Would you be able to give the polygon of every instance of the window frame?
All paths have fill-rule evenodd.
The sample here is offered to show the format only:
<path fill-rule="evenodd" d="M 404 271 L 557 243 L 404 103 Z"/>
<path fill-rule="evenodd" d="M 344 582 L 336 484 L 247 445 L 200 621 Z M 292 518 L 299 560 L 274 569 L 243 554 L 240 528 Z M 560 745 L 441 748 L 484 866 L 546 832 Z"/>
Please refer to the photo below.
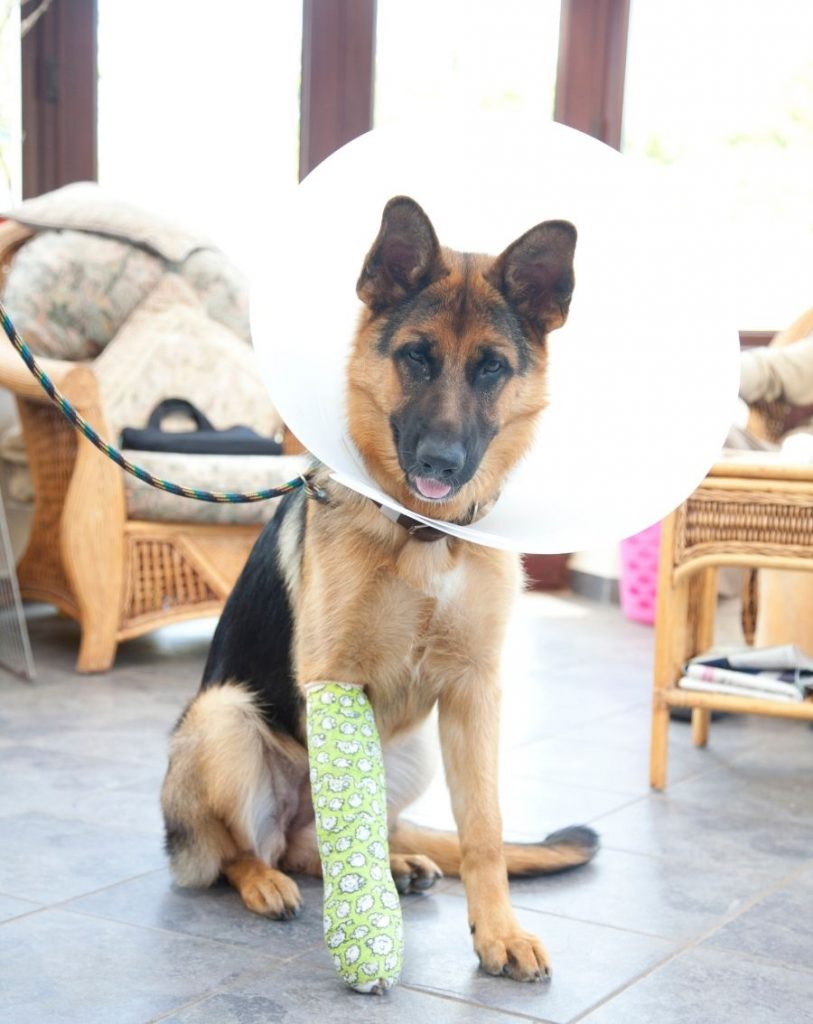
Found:
<path fill-rule="evenodd" d="M 22 182 L 24 198 L 38 195 L 74 181 L 97 179 L 97 0 L 58 0 L 46 8 L 21 43 L 21 79 L 23 140 L 22 151 Z"/>

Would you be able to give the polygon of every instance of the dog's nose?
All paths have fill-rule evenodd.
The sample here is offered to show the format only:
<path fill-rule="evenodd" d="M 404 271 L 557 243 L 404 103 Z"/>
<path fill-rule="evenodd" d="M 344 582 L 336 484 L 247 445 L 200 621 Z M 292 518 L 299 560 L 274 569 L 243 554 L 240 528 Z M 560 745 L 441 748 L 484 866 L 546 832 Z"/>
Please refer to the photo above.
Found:
<path fill-rule="evenodd" d="M 417 446 L 416 455 L 422 471 L 437 478 L 450 477 L 462 469 L 466 460 L 466 452 L 462 443 L 458 441 L 451 441 L 428 437 L 421 440 Z"/>

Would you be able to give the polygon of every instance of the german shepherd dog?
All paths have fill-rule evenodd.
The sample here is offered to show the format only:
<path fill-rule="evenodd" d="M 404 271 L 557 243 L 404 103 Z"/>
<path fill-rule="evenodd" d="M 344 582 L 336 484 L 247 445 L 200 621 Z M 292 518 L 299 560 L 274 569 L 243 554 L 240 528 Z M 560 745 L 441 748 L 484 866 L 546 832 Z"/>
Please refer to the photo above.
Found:
<path fill-rule="evenodd" d="M 527 982 L 549 976 L 548 959 L 540 940 L 520 928 L 509 901 L 508 875 L 539 875 L 582 865 L 596 853 L 597 837 L 588 827 L 570 827 L 536 844 L 503 844 L 497 786 L 500 653 L 506 620 L 523 581 L 518 556 L 461 541 L 404 517 L 394 522 L 373 501 L 333 482 L 326 467 L 316 466 L 311 491 L 288 494 L 257 542 L 218 623 L 199 691 L 174 729 L 162 799 L 168 851 L 175 880 L 181 886 L 207 887 L 224 875 L 250 910 L 274 918 L 290 918 L 300 910 L 299 888 L 286 872 L 321 875 L 309 787 L 303 692 L 308 683 L 327 680 L 363 684 L 374 710 L 385 754 L 392 875 L 400 892 L 426 890 L 443 871 L 463 878 L 475 951 L 485 972 Z M 384 209 L 380 231 L 364 262 L 356 290 L 363 305 L 347 373 L 350 434 L 377 484 L 409 510 L 444 521 L 470 523 L 493 505 L 508 472 L 530 447 L 536 418 L 546 405 L 546 335 L 565 323 L 574 285 L 575 228 L 566 221 L 547 221 L 532 228 L 496 258 L 441 248 L 429 218 L 413 199 L 397 196 Z M 424 724 L 437 705 L 442 756 L 459 835 L 422 831 L 398 818 L 429 782 Z"/>

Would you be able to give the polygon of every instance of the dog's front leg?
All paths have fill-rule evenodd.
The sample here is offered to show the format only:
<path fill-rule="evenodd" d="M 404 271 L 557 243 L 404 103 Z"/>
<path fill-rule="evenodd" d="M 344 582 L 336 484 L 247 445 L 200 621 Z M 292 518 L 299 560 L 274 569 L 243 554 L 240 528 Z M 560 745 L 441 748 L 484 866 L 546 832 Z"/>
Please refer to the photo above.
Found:
<path fill-rule="evenodd" d="M 506 974 L 516 980 L 534 981 L 550 975 L 548 960 L 543 946 L 537 938 L 520 927 L 510 903 L 507 871 L 503 854 L 502 825 L 498 799 L 498 747 L 500 691 L 496 671 L 491 676 L 468 674 L 443 690 L 439 706 L 440 735 L 446 775 L 461 844 L 461 874 L 467 897 L 469 922 L 475 949 L 484 970 L 491 974 Z"/>

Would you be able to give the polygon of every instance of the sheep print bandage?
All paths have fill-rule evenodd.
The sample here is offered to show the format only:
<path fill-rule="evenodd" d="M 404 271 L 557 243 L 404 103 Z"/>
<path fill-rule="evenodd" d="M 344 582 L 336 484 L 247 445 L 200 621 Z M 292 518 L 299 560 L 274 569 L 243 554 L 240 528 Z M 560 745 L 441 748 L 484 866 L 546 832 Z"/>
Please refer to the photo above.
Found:
<path fill-rule="evenodd" d="M 400 976 L 403 958 L 403 929 L 400 902 L 390 873 L 384 762 L 372 709 L 361 686 L 327 681 L 307 687 L 307 725 L 311 788 L 317 837 L 324 878 L 324 931 L 326 946 L 342 979 L 357 992 L 381 994 L 393 986 Z"/>

